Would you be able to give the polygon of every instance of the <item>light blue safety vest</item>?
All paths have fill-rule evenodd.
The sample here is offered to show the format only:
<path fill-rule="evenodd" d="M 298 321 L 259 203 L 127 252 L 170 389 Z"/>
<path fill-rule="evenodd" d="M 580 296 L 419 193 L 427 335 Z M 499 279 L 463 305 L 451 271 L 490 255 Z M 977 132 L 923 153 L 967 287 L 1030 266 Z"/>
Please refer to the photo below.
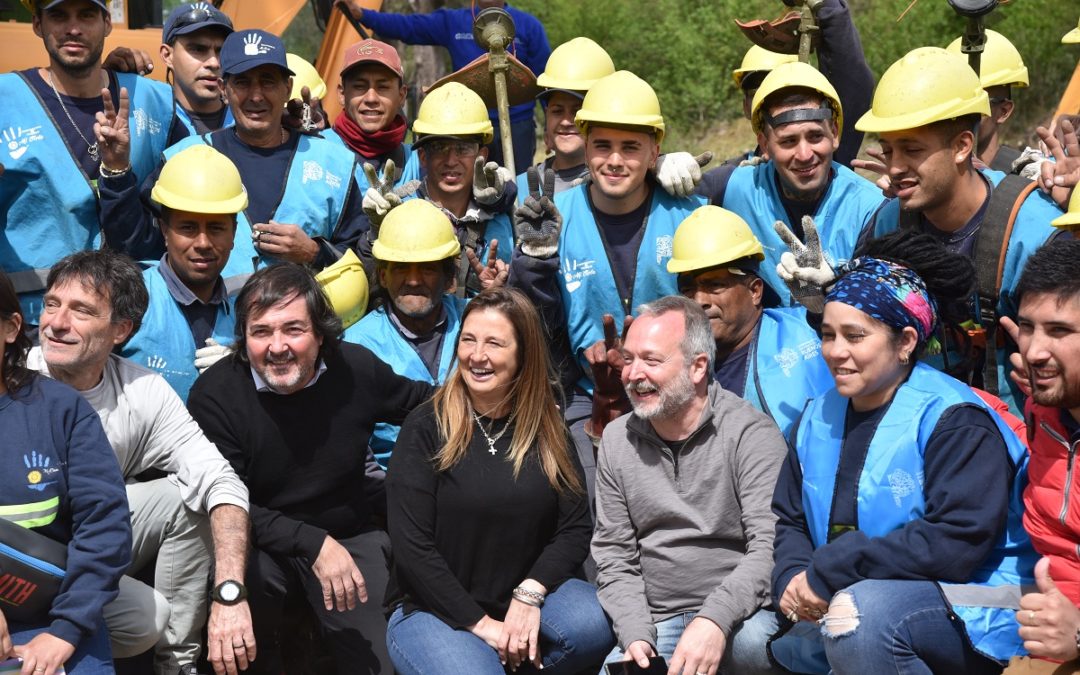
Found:
<path fill-rule="evenodd" d="M 998 304 L 996 310 L 998 316 L 1015 316 L 1018 307 L 1013 294 L 1028 258 L 1051 237 L 1059 231 L 1049 223 L 1063 213 L 1053 201 L 1039 190 L 1035 190 L 1024 201 L 1018 213 L 1007 247 Z M 999 348 L 997 352 L 998 396 L 1009 405 L 1011 411 L 1018 416 L 1023 416 L 1021 401 L 1023 397 L 1007 375 L 1009 360 L 1004 348 Z M 873 237 L 880 237 L 895 231 L 899 226 L 900 208 L 899 199 L 891 199 L 883 205 L 873 221 Z M 1007 176 L 1001 172 L 984 169 L 982 173 L 994 187 Z M 923 361 L 940 370 L 944 370 L 944 361 L 941 354 L 924 356 Z M 962 361 L 962 355 L 950 350 L 950 364 Z"/>
<path fill-rule="evenodd" d="M 723 207 L 736 213 L 746 221 L 764 249 L 765 258 L 760 267 L 762 277 L 779 295 L 783 306 L 793 305 L 789 291 L 776 271 L 780 256 L 789 249 L 772 227 L 777 220 L 783 221 L 794 231 L 780 196 L 774 163 L 770 161 L 756 166 L 738 167 L 731 175 L 725 192 Z M 882 203 L 881 191 L 876 186 L 840 164 L 833 162 L 831 180 L 813 216 L 821 237 L 822 248 L 834 266 L 844 263 L 852 256 L 859 234 Z"/>
<path fill-rule="evenodd" d="M 170 139 L 175 138 L 175 142 L 179 142 L 182 138 L 198 135 L 195 125 L 188 112 L 174 100 L 174 114 L 173 125 L 170 131 Z M 235 120 L 230 106 L 225 106 L 221 128 L 231 127 L 235 125 Z M 181 133 L 173 134 L 173 129 L 182 130 L 187 133 Z"/>
<path fill-rule="evenodd" d="M 637 257 L 637 265 L 630 298 L 621 298 L 587 194 L 588 186 L 582 185 L 556 195 L 555 204 L 564 220 L 559 242 L 560 272 L 560 287 L 571 348 L 586 373 L 591 372 L 583 352 L 594 343 L 604 338 L 602 316 L 607 313 L 619 318 L 634 311 L 639 305 L 664 296 L 678 294 L 676 275 L 667 271 L 667 261 L 671 258 L 674 232 L 680 223 L 706 201 L 702 197 L 674 198 L 658 187 L 654 189 L 643 236 Z M 591 394 L 594 384 L 586 374 L 578 384 Z"/>
<path fill-rule="evenodd" d="M 308 236 L 329 239 L 340 225 L 347 204 L 355 166 L 355 155 L 327 140 L 301 134 L 291 160 L 282 196 L 271 218 L 277 222 L 297 224 Z M 234 246 L 222 275 L 231 295 L 238 291 L 249 276 L 257 269 L 277 261 L 271 256 L 263 255 L 256 251 L 252 237 L 251 223 L 245 211 L 238 214 Z M 164 154 L 166 160 L 185 148 L 202 143 L 213 146 L 214 134 L 230 131 L 224 130 L 201 136 L 190 136 L 168 148 Z"/>
<path fill-rule="evenodd" d="M 157 372 L 164 377 L 185 403 L 190 389 L 199 373 L 194 364 L 196 345 L 187 321 L 179 305 L 171 294 L 156 264 L 143 272 L 149 295 L 149 305 L 139 330 L 120 351 L 120 355 Z M 218 305 L 212 337 L 218 344 L 229 345 L 235 341 L 234 327 L 235 323 L 233 299 L 229 298 L 226 302 Z"/>
<path fill-rule="evenodd" d="M 18 73 L 0 74 L 0 89 L 5 103 L 0 108 L 0 136 L 3 142 L 0 160 L 5 170 L 0 182 L 0 265 L 11 277 L 19 293 L 21 309 L 26 321 L 36 324 L 42 308 L 42 297 L 49 268 L 60 259 L 72 253 L 100 248 L 102 240 L 98 216 L 97 183 L 85 174 L 59 128 L 70 124 L 68 120 L 54 120 L 32 86 Z M 116 74 L 119 86 L 128 90 L 130 101 L 131 165 L 137 179 L 142 181 L 156 167 L 165 144 L 172 111 L 172 93 L 170 88 L 157 82 L 130 74 Z"/>
<path fill-rule="evenodd" d="M 806 322 L 806 309 L 794 308 L 765 308 L 747 356 L 748 364 L 743 398 L 772 418 L 785 438 L 809 401 L 833 387 L 834 381 L 821 354 L 820 340 L 816 333 Z"/>
<path fill-rule="evenodd" d="M 404 142 L 401 146 L 405 162 L 396 165 L 398 176 L 393 186 L 397 187 L 411 180 L 419 180 L 421 176 L 421 169 L 418 152 L 414 152 L 411 145 Z M 370 186 L 363 168 L 365 158 L 357 153 L 357 161 L 354 175 L 361 193 L 365 192 Z M 339 135 L 330 127 L 319 132 L 324 138 L 353 152 Z M 385 175 L 381 166 L 378 174 L 381 179 Z"/>
<path fill-rule="evenodd" d="M 1017 469 L 1011 492 L 1007 524 L 995 548 L 965 585 L 942 585 L 955 613 L 963 620 L 968 637 L 977 651 L 1001 661 L 1024 652 L 1013 609 L 993 607 L 993 588 L 1033 582 L 1033 568 L 1037 558 L 1022 524 L 1022 494 L 1026 479 L 1027 454 L 1023 444 L 991 408 L 962 383 L 920 362 L 898 390 L 876 429 L 867 452 L 858 487 L 858 529 L 870 537 L 881 537 L 925 515 L 923 452 L 943 413 L 950 407 L 963 404 L 977 406 L 989 412 L 1006 443 L 1012 461 Z M 844 432 L 848 401 L 834 389 L 810 402 L 801 419 L 796 436 L 796 451 L 803 473 L 802 494 L 805 517 L 815 549 L 828 542 L 832 503 Z M 785 664 L 788 668 L 801 673 L 800 664 Z"/>
<path fill-rule="evenodd" d="M 461 326 L 461 316 L 467 301 L 450 294 L 444 294 L 442 301 L 446 311 L 446 324 L 437 372 L 439 379 L 433 379 L 427 367 L 411 344 L 403 337 L 388 315 L 389 309 L 385 304 L 367 315 L 344 332 L 343 340 L 365 346 L 391 367 L 396 374 L 415 380 L 438 385 L 444 381 L 455 361 L 457 341 Z M 385 423 L 377 423 L 369 442 L 380 465 L 386 467 L 401 427 Z"/>

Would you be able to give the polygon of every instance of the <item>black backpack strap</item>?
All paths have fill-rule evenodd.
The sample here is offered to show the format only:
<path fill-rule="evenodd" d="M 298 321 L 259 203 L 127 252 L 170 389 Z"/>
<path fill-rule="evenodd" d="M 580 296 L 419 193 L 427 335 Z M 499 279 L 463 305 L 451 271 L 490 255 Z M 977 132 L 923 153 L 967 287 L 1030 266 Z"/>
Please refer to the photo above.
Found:
<path fill-rule="evenodd" d="M 986 339 L 982 387 L 994 396 L 998 395 L 996 339 L 997 335 L 997 304 L 999 299 L 1008 244 L 1019 210 L 1029 194 L 1038 186 L 1035 182 L 1016 175 L 1008 175 L 994 188 L 975 244 L 973 261 L 977 274 L 978 320 Z"/>

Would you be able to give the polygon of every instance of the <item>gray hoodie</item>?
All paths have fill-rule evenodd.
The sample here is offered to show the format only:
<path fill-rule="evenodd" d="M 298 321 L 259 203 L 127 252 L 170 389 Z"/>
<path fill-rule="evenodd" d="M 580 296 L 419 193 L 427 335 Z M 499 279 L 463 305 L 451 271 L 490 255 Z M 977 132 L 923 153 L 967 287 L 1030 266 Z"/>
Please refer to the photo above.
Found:
<path fill-rule="evenodd" d="M 729 637 L 732 629 L 759 609 L 769 597 L 775 519 L 771 509 L 772 494 L 787 447 L 774 422 L 743 399 L 710 382 L 707 402 L 696 430 L 683 442 L 672 443 L 675 452 L 658 436 L 649 422 L 629 413 L 606 427 L 599 450 L 596 485 L 596 524 L 591 551 L 597 565 L 600 602 L 612 620 L 622 649 L 638 639 L 656 645 L 655 623 L 689 611 L 711 620 Z"/>

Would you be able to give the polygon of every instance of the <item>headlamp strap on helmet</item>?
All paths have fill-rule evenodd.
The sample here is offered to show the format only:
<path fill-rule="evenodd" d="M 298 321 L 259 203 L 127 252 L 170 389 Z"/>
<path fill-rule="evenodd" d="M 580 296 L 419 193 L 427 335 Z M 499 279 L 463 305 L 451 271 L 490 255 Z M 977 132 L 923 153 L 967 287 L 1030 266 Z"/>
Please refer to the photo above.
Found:
<path fill-rule="evenodd" d="M 833 119 L 834 115 L 831 107 L 826 101 L 821 106 L 816 108 L 798 108 L 784 111 L 774 116 L 766 113 L 763 118 L 766 124 L 774 128 L 784 125 L 794 123 L 812 121 L 823 121 Z"/>

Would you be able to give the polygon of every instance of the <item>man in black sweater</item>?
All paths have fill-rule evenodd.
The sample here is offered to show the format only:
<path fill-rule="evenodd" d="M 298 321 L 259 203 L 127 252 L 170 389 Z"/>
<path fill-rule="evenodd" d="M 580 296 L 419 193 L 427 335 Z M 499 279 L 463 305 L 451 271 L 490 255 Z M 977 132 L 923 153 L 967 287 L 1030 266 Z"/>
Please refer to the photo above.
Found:
<path fill-rule="evenodd" d="M 392 673 L 385 645 L 385 621 L 380 604 L 386 586 L 389 543 L 386 533 L 375 526 L 373 516 L 386 510 L 381 474 L 372 476 L 365 458 L 372 429 L 378 421 L 400 425 L 408 412 L 432 395 L 433 387 L 401 377 L 364 347 L 340 343 L 341 324 L 312 275 L 300 265 L 282 264 L 262 269 L 247 281 L 236 301 L 236 353 L 207 370 L 195 383 L 189 397 L 190 412 L 249 487 L 254 550 L 248 568 L 247 580 L 259 654 L 248 673 L 282 673 L 276 633 L 281 623 L 284 599 L 290 588 L 301 589 L 314 609 L 340 673 Z"/>

